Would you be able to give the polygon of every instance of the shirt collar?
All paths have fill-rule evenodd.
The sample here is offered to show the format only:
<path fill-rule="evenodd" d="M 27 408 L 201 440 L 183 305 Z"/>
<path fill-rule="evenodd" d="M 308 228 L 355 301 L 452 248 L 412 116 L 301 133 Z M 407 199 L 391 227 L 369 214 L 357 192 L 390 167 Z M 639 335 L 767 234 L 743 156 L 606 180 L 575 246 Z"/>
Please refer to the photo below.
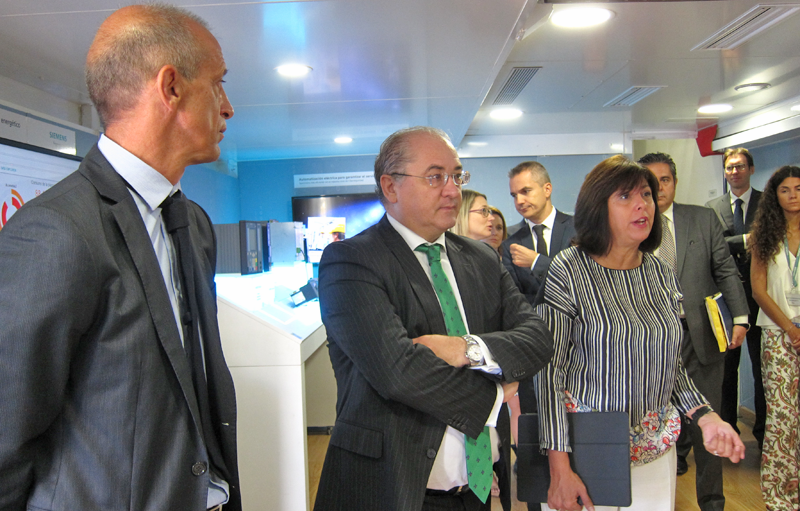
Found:
<path fill-rule="evenodd" d="M 180 182 L 173 186 L 163 175 L 121 146 L 103 134 L 98 141 L 98 148 L 114 169 L 142 199 L 152 211 L 159 207 L 166 197 L 181 189 Z"/>
<path fill-rule="evenodd" d="M 675 205 L 674 201 L 669 207 L 668 209 L 660 213 L 663 215 L 666 216 L 673 225 L 674 225 L 674 203 Z"/>
<path fill-rule="evenodd" d="M 387 218 L 391 225 L 401 236 L 413 252 L 418 246 L 423 244 L 428 245 L 433 244 L 437 244 L 441 246 L 443 251 L 446 253 L 445 233 L 442 233 L 432 244 L 417 234 L 387 213 Z"/>
<path fill-rule="evenodd" d="M 555 207 L 552 207 L 550 213 L 544 220 L 541 224 L 545 226 L 546 228 L 551 230 L 553 229 L 556 215 L 557 212 Z M 524 220 L 528 225 L 531 230 L 535 225 L 538 225 L 527 219 Z"/>
<path fill-rule="evenodd" d="M 729 193 L 730 197 L 730 201 L 733 206 L 736 200 L 740 198 L 743 201 L 744 205 L 748 205 L 752 192 L 752 186 L 751 186 L 739 197 L 732 193 L 733 192 Z"/>

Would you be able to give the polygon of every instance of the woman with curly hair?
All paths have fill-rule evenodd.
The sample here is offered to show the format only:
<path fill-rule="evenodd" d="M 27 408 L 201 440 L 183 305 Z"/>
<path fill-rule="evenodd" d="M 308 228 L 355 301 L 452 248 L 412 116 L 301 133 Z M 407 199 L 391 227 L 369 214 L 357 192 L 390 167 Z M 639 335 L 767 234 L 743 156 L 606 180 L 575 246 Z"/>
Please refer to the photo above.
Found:
<path fill-rule="evenodd" d="M 800 276 L 798 272 L 798 250 L 800 246 L 800 167 L 784 166 L 774 173 L 769 180 L 762 196 L 752 232 L 748 238 L 752 258 L 751 267 L 751 280 L 754 298 L 761 308 L 756 324 L 762 328 L 762 376 L 767 408 L 766 426 L 761 465 L 761 483 L 762 495 L 768 510 L 774 511 L 800 508 L 798 497 L 798 474 L 800 470 L 800 444 L 797 439 L 800 432 L 800 400 L 798 396 L 798 378 L 800 374 Z"/>

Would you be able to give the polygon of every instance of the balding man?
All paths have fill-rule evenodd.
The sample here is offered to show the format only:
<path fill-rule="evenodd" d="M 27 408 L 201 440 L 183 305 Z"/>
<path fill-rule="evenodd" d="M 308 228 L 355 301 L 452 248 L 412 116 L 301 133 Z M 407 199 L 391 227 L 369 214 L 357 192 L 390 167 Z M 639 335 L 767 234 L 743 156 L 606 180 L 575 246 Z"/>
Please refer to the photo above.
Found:
<path fill-rule="evenodd" d="M 172 510 L 241 509 L 236 454 L 234 385 L 222 354 L 216 317 L 214 289 L 215 244 L 210 220 L 203 210 L 180 195 L 180 180 L 186 166 L 216 160 L 227 121 L 234 113 L 222 87 L 226 67 L 219 45 L 202 19 L 172 6 L 129 6 L 115 12 L 102 24 L 89 51 L 86 70 L 88 88 L 105 126 L 105 134 L 87 155 L 77 171 L 20 209 L 0 232 L 0 403 L 0 510 Z"/>
<path fill-rule="evenodd" d="M 461 202 L 461 186 L 469 180 L 448 137 L 438 129 L 419 127 L 397 132 L 384 141 L 375 163 L 375 181 L 387 214 L 377 225 L 350 239 L 328 245 L 322 257 L 319 274 L 320 306 L 338 386 L 337 417 L 324 465 L 315 504 L 316 511 L 350 510 L 354 511 L 489 510 L 493 460 L 497 460 L 496 437 L 489 428 L 497 423 L 501 403 L 514 395 L 520 380 L 529 379 L 551 359 L 553 337 L 517 289 L 490 246 L 446 232 L 454 226 Z"/>

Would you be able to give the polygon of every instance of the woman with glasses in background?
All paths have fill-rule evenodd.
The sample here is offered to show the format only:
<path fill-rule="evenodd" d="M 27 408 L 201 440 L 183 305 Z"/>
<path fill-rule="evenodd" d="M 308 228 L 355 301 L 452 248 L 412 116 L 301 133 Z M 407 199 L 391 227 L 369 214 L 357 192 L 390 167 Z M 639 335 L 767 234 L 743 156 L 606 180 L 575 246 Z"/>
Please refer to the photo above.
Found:
<path fill-rule="evenodd" d="M 474 190 L 464 189 L 462 192 L 462 201 L 460 210 L 455 225 L 451 230 L 453 233 L 476 240 L 483 240 L 491 236 L 494 217 L 488 205 L 487 200 L 485 195 Z"/>

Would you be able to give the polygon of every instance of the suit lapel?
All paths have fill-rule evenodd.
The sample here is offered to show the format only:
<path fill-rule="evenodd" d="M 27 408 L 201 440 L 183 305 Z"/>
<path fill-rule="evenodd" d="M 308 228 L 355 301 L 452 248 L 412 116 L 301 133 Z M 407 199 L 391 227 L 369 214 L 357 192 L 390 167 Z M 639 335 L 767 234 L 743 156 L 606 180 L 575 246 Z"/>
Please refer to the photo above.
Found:
<path fill-rule="evenodd" d="M 471 259 L 465 254 L 459 241 L 454 238 L 447 237 L 447 253 L 455 278 L 464 310 L 466 325 L 473 324 L 473 329 L 482 309 L 481 308 L 476 293 L 463 292 L 470 288 L 469 283 L 475 281 L 475 275 L 478 275 L 477 270 L 473 264 Z"/>
<path fill-rule="evenodd" d="M 529 249 L 534 250 L 533 241 L 533 235 L 530 227 L 528 223 L 524 220 L 520 223 L 520 227 L 513 236 L 517 238 L 516 241 L 519 244 Z"/>
<path fill-rule="evenodd" d="M 175 373 L 197 427 L 202 431 L 197 402 L 191 378 L 191 371 L 180 338 L 165 285 L 155 253 L 140 214 L 131 195 L 122 179 L 95 146 L 87 155 L 80 170 L 107 201 L 107 208 L 120 230 L 126 247 L 137 271 L 157 335 Z"/>
<path fill-rule="evenodd" d="M 563 237 L 565 232 L 564 225 L 567 219 L 558 211 L 556 211 L 556 216 L 549 246 L 549 250 L 550 254 L 554 254 L 561 249 Z"/>
<path fill-rule="evenodd" d="M 718 210 L 723 220 L 726 232 L 734 233 L 734 218 L 733 213 L 731 207 L 731 199 L 730 192 L 723 195 L 719 204 Z M 749 208 L 748 210 L 748 217 L 749 215 Z"/>
<path fill-rule="evenodd" d="M 684 265 L 687 248 L 689 241 L 690 221 L 685 216 L 680 204 L 674 204 L 673 211 L 673 217 L 675 230 L 676 246 L 676 253 L 678 272 L 678 277 L 680 280 Z"/>
<path fill-rule="evenodd" d="M 429 324 L 431 333 L 437 333 L 446 334 L 447 330 L 441 308 L 433 288 L 419 261 L 404 239 L 391 225 L 385 215 L 379 223 L 379 231 L 387 247 L 391 251 L 409 282 L 412 290 L 420 304 L 421 308 Z"/>
<path fill-rule="evenodd" d="M 754 189 L 753 188 L 750 199 L 748 203 L 747 212 L 745 222 L 745 230 L 749 232 L 756 215 L 761 194 L 761 192 Z"/>

